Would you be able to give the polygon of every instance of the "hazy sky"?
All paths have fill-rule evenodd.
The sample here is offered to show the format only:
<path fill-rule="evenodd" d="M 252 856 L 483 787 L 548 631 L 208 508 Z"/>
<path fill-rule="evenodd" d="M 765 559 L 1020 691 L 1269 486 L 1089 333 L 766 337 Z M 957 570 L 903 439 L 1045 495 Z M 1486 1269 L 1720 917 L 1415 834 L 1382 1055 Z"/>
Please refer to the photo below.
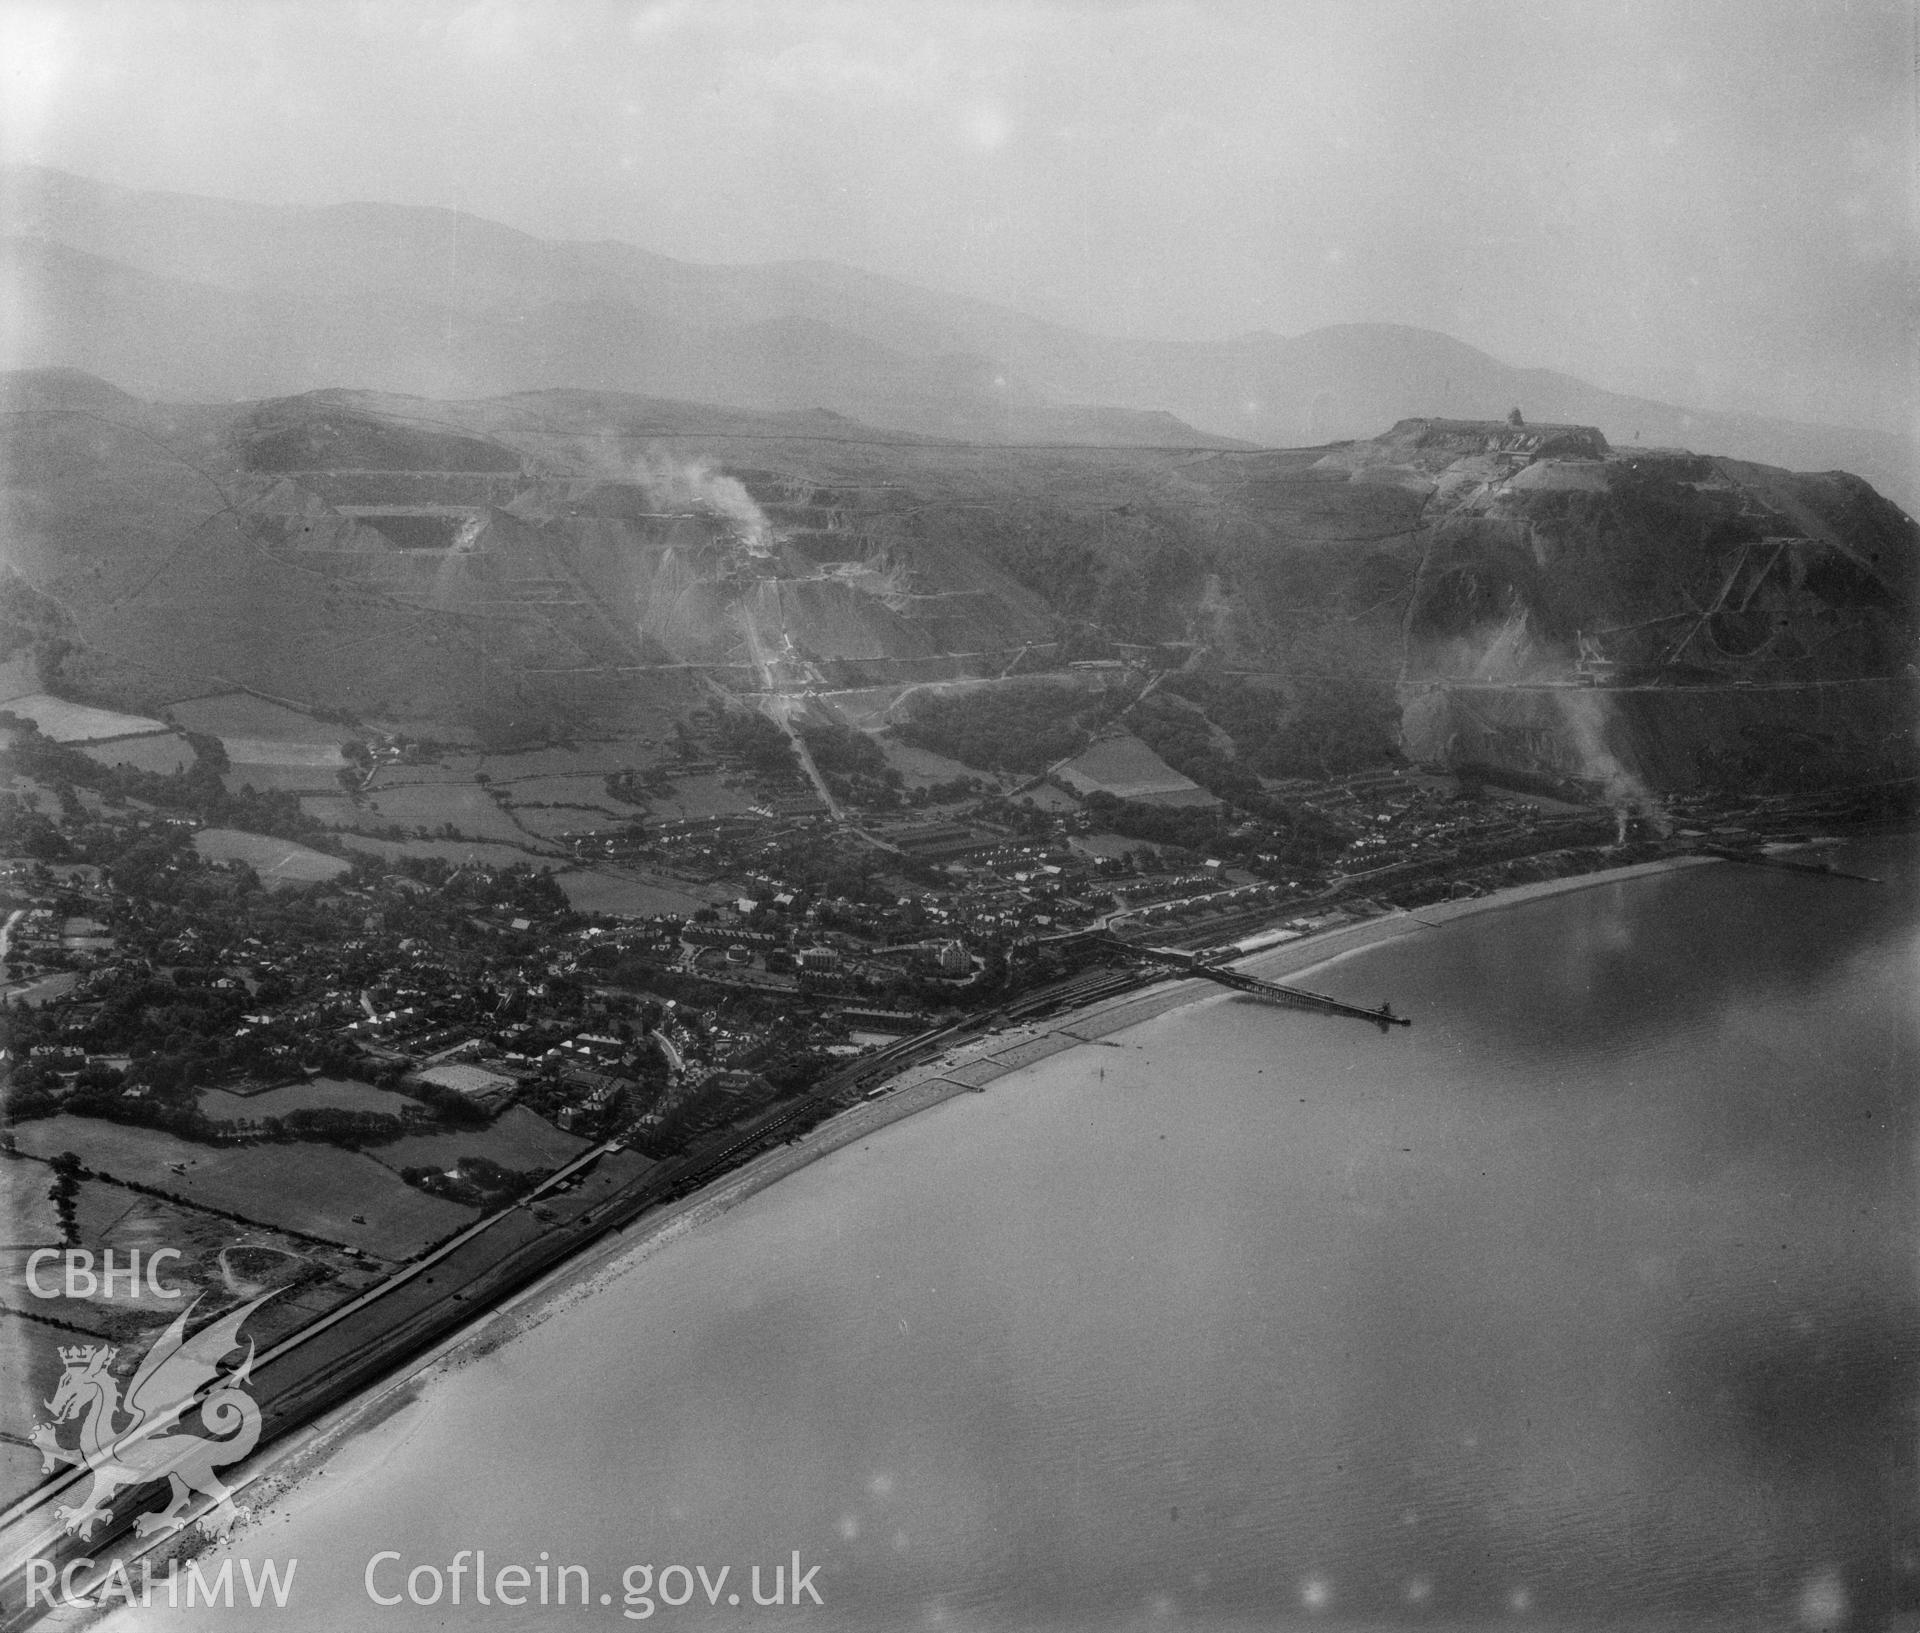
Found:
<path fill-rule="evenodd" d="M 453 205 L 550 236 L 621 238 L 693 260 L 831 257 L 1105 330 L 1190 337 L 1374 319 L 1438 327 L 1512 362 L 1564 367 L 1606 384 L 1700 404 L 1881 425 L 1913 424 L 1916 0 L 1459 0 L 1275 0 L 1124 4 L 672 0 L 642 4 L 297 0 L 0 0 L 0 138 L 8 158 L 49 163 L 113 182 L 301 204 L 366 199 Z"/>

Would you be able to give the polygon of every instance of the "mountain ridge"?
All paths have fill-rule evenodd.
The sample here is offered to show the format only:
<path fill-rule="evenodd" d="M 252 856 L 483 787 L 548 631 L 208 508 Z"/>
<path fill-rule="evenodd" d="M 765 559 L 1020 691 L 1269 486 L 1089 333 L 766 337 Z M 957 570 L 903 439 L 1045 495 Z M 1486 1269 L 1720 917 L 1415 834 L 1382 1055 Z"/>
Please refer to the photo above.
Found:
<path fill-rule="evenodd" d="M 53 266 L 52 250 L 11 250 L 18 303 L 39 321 L 21 332 L 15 364 L 82 366 L 141 396 L 243 400 L 342 384 L 436 397 L 478 397 L 573 384 L 765 411 L 824 406 L 881 427 L 1002 441 L 1164 441 L 1168 413 L 1192 428 L 1194 442 L 1297 446 L 1363 437 L 1412 414 L 1498 417 L 1517 404 L 1531 417 L 1598 425 L 1616 445 L 1705 446 L 1788 469 L 1851 469 L 1911 510 L 1920 504 L 1913 449 L 1889 433 L 1699 410 L 1607 391 L 1558 370 L 1510 365 L 1458 338 L 1405 324 L 1347 322 L 1288 336 L 1261 329 L 1213 342 L 1098 335 L 983 300 L 816 258 L 712 265 L 674 259 L 620 239 L 554 240 L 446 207 L 357 202 L 295 208 L 115 187 L 62 171 L 0 166 L 0 233 L 95 258 L 79 281 Z M 167 346 L 168 331 L 224 339 Z"/>

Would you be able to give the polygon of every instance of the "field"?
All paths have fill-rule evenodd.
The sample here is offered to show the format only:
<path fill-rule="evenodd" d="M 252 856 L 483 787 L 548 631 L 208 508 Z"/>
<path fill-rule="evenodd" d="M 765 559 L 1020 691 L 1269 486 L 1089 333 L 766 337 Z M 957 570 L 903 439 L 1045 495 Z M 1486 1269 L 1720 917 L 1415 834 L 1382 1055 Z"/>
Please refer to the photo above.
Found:
<path fill-rule="evenodd" d="M 667 797 L 649 796 L 649 803 L 656 818 L 663 820 L 693 819 L 749 813 L 755 803 L 754 796 L 747 790 L 727 787 L 718 774 L 687 777 L 670 777 L 676 793 Z"/>
<path fill-rule="evenodd" d="M 144 1259 L 159 1249 L 172 1248 L 181 1256 L 168 1264 L 162 1282 L 187 1288 L 190 1297 L 203 1290 L 221 1294 L 242 1293 L 221 1253 L 239 1247 L 269 1250 L 289 1274 L 306 1261 L 318 1261 L 334 1271 L 351 1270 L 352 1261 L 337 1250 L 323 1248 L 262 1227 L 245 1226 L 211 1213 L 133 1191 L 118 1182 L 83 1180 L 76 1201 L 78 1239 L 96 1252 L 111 1248 L 123 1263 L 129 1251 L 138 1251 Z M 96 1331 L 112 1330 L 113 1318 L 130 1305 L 148 1315 L 177 1313 L 178 1302 L 163 1299 L 144 1285 L 131 1300 L 122 1292 L 112 1308 L 88 1300 L 42 1299 L 25 1286 L 25 1261 L 36 1246 L 61 1244 L 57 1224 L 0 1249 L 0 1288 L 4 1288 L 7 1302 Z M 19 1163 L 12 1172 L 38 1180 L 48 1171 L 37 1163 Z M 39 1271 L 40 1285 L 58 1284 L 58 1267 Z"/>
<path fill-rule="evenodd" d="M 339 829 L 371 834 L 395 825 L 413 834 L 425 830 L 431 850 L 410 848 L 412 853 L 466 859 L 476 843 L 519 847 L 521 855 L 492 860 L 523 860 L 552 853 L 562 833 L 609 831 L 643 819 L 643 811 L 609 795 L 604 782 L 610 772 L 642 767 L 659 758 L 653 745 L 621 741 L 490 756 L 458 755 L 436 765 L 383 766 L 369 791 L 357 798 L 329 790 L 309 793 L 301 802 L 303 812 Z M 657 821 L 745 814 L 756 796 L 717 774 L 672 778 L 673 795 L 648 797 L 648 809 Z M 255 787 L 319 788 L 277 779 Z M 459 838 L 451 842 L 436 836 L 450 823 Z M 227 780 L 233 784 L 248 768 L 237 765 Z"/>
<path fill-rule="evenodd" d="M 515 820 L 527 831 L 544 839 L 554 839 L 565 833 L 616 833 L 628 826 L 638 813 L 625 817 L 617 816 L 603 809 L 578 806 L 516 807 L 513 813 Z"/>
<path fill-rule="evenodd" d="M 75 1200 L 79 1240 L 95 1252 L 110 1248 L 122 1262 L 131 1249 L 145 1258 L 159 1249 L 173 1249 L 182 1256 L 165 1263 L 160 1280 L 190 1299 L 206 1295 L 222 1304 L 285 1284 L 298 1273 L 318 1265 L 325 1277 L 279 1294 L 254 1317 L 248 1332 L 265 1346 L 373 1284 L 383 1272 L 376 1263 L 284 1234 L 130 1190 L 117 1182 L 90 1179 L 82 1182 Z M 62 1235 L 51 1209 L 31 1210 L 47 1189 L 45 1166 L 24 1160 L 9 1165 L 4 1183 L 16 1193 L 10 1236 L 0 1250 L 0 1303 L 11 1320 L 0 1328 L 0 1363 L 20 1386 L 0 1394 L 0 1454 L 0 1473 L 0 1503 L 11 1501 L 41 1482 L 40 1455 L 24 1446 L 60 1371 L 56 1348 L 83 1331 L 120 1344 L 141 1344 L 181 1309 L 184 1300 L 160 1300 L 145 1284 L 131 1297 L 122 1284 L 113 1300 L 40 1298 L 25 1286 L 26 1259 L 37 1246 L 58 1246 Z M 37 1278 L 42 1287 L 61 1288 L 59 1267 L 41 1264 Z M 22 1316 L 22 1310 L 69 1326 L 74 1333 L 61 1333 Z"/>
<path fill-rule="evenodd" d="M 352 1080 L 319 1077 L 308 1081 L 285 1085 L 253 1095 L 238 1095 L 222 1089 L 205 1089 L 198 1098 L 201 1112 L 216 1121 L 256 1120 L 304 1109 L 334 1109 L 370 1112 L 396 1116 L 418 1103 L 410 1097 Z"/>
<path fill-rule="evenodd" d="M 334 774 L 322 767 L 245 762 L 235 762 L 221 776 L 222 785 L 232 794 L 250 786 L 257 792 L 285 792 L 297 794 L 338 792 L 340 785 Z"/>
<path fill-rule="evenodd" d="M 237 759 L 232 740 L 273 743 L 279 745 L 306 743 L 335 747 L 350 734 L 347 728 L 314 719 L 308 715 L 239 691 L 191 700 L 173 705 L 169 712 L 184 729 L 215 735 L 228 745 L 229 756 Z"/>
<path fill-rule="evenodd" d="M 141 771 L 167 775 L 183 770 L 193 764 L 195 756 L 190 746 L 177 734 L 169 732 L 80 745 L 80 751 L 104 766 L 126 765 Z"/>
<path fill-rule="evenodd" d="M 20 800 L 25 810 L 36 810 L 49 815 L 57 814 L 60 809 L 58 796 L 45 786 L 32 779 L 18 776 L 0 776 L 0 790 Z"/>
<path fill-rule="evenodd" d="M 115 946 L 115 938 L 105 923 L 82 916 L 68 916 L 63 923 L 61 934 L 61 945 L 68 950 L 109 951 Z"/>
<path fill-rule="evenodd" d="M 645 767 L 662 758 L 663 751 L 656 746 L 625 740 L 598 740 L 567 748 L 552 748 L 516 753 L 487 755 L 478 767 L 497 782 L 533 777 L 562 776 L 603 776 L 608 772 Z"/>
<path fill-rule="evenodd" d="M 24 810 L 40 810 L 49 814 L 56 814 L 60 808 L 58 798 L 47 788 L 33 779 L 0 769 L 0 791 L 20 801 Z M 0 726 L 0 752 L 11 748 L 17 739 L 17 733 L 10 727 Z"/>
<path fill-rule="evenodd" d="M 265 1224 L 356 1247 L 389 1259 L 407 1259 L 476 1217 L 475 1211 L 415 1191 L 370 1156 L 316 1143 L 218 1148 L 196 1145 L 155 1130 L 132 1128 L 99 1120 L 63 1115 L 19 1124 L 15 1131 L 20 1150 L 44 1158 L 72 1149 L 90 1169 L 156 1188 L 208 1208 L 232 1212 Z"/>
<path fill-rule="evenodd" d="M 1058 769 L 1058 776 L 1081 793 L 1102 790 L 1124 799 L 1150 799 L 1157 803 L 1209 805 L 1218 803 L 1188 778 L 1172 769 L 1141 740 L 1129 733 L 1098 740 Z"/>
<path fill-rule="evenodd" d="M 1095 858 L 1120 859 L 1141 850 L 1156 854 L 1158 848 L 1147 842 L 1103 831 L 1074 835 L 1069 842 L 1071 849 L 1083 855 Z"/>
<path fill-rule="evenodd" d="M 485 1157 L 508 1169 L 550 1171 L 588 1147 L 588 1142 L 559 1130 L 525 1107 L 511 1106 L 486 1129 L 449 1131 L 441 1134 L 413 1136 L 370 1150 L 369 1155 L 396 1172 L 409 1166 L 453 1167 L 462 1156 Z"/>
<path fill-rule="evenodd" d="M 0 981 L 0 999 L 9 1004 L 30 1003 L 42 1003 L 67 994 L 78 984 L 81 975 L 75 971 L 59 971 L 47 975 L 29 978 L 18 983 Z"/>
<path fill-rule="evenodd" d="M 460 835 L 509 843 L 527 843 L 529 837 L 476 783 L 411 784 L 377 791 L 367 797 L 367 804 L 357 810 L 355 820 L 344 825 L 379 828 L 396 823 L 404 829 L 426 828 L 432 834 L 450 822 Z"/>
<path fill-rule="evenodd" d="M 300 798 L 300 808 L 304 814 L 336 828 L 349 829 L 356 823 L 371 823 L 371 816 L 344 793 L 320 794 Z"/>
<path fill-rule="evenodd" d="M 472 728 L 462 725 L 452 718 L 430 718 L 399 715 L 387 715 L 368 722 L 373 728 L 389 734 L 409 736 L 418 739 L 430 739 L 443 743 L 472 749 L 477 747 L 478 739 Z"/>
<path fill-rule="evenodd" d="M 324 769 L 335 772 L 347 763 L 338 742 L 293 742 L 262 738 L 223 737 L 222 741 L 230 761 L 236 764 L 253 764 Z"/>
<path fill-rule="evenodd" d="M 54 740 L 68 743 L 165 732 L 169 729 L 163 721 L 105 710 L 56 698 L 44 693 L 34 693 L 0 703 L 0 710 L 34 720 L 43 735 Z"/>
<path fill-rule="evenodd" d="M 1041 783 L 1019 795 L 1020 802 L 1031 801 L 1039 810 L 1055 813 L 1071 813 L 1080 809 L 1080 802 L 1071 795 L 1049 783 Z"/>
<path fill-rule="evenodd" d="M 58 1215 L 48 1194 L 49 1180 L 41 1169 L 12 1166 L 0 1170 L 5 1177 L 0 1182 L 0 1240 L 9 1245 L 29 1247 L 60 1242 L 61 1236 Z"/>
<path fill-rule="evenodd" d="M 579 912 L 636 917 L 663 914 L 688 915 L 729 895 L 722 888 L 637 873 L 609 865 L 563 871 L 556 877 L 570 904 Z"/>
<path fill-rule="evenodd" d="M 552 868 L 554 859 L 536 856 L 517 846 L 462 840 L 418 840 L 394 841 L 353 833 L 343 833 L 341 842 L 351 850 L 374 854 L 390 859 L 406 856 L 435 857 L 457 864 L 470 862 L 492 867 L 506 867 L 522 863 Z M 302 800 L 303 808 L 316 802 Z"/>
<path fill-rule="evenodd" d="M 288 841 L 231 829 L 212 828 L 199 831 L 194 837 L 194 846 L 204 858 L 215 862 L 242 861 L 253 867 L 263 883 L 270 885 L 306 884 L 331 879 L 351 868 L 350 862 Z"/>
<path fill-rule="evenodd" d="M 604 773 L 565 776 L 531 776 L 508 781 L 495 775 L 491 786 L 504 793 L 513 804 L 563 804 L 575 806 L 589 806 L 612 812 L 631 811 L 636 809 L 606 792 Z"/>
<path fill-rule="evenodd" d="M 890 767 L 900 772 L 907 787 L 914 788 L 970 777 L 993 787 L 998 782 L 993 776 L 929 750 L 899 741 L 888 735 L 874 739 L 884 753 Z"/>
<path fill-rule="evenodd" d="M 187 729 L 207 733 L 220 738 L 231 766 L 221 779 L 230 792 L 250 786 L 260 792 L 330 791 L 336 787 L 335 773 L 347 763 L 339 745 L 354 733 L 348 729 L 244 693 L 229 693 L 176 704 L 170 712 Z"/>
<path fill-rule="evenodd" d="M 455 755 L 438 762 L 383 765 L 375 775 L 372 785 L 375 789 L 413 784 L 429 784 L 438 783 L 459 784 L 472 782 L 481 764 L 480 757 L 471 755 Z"/>

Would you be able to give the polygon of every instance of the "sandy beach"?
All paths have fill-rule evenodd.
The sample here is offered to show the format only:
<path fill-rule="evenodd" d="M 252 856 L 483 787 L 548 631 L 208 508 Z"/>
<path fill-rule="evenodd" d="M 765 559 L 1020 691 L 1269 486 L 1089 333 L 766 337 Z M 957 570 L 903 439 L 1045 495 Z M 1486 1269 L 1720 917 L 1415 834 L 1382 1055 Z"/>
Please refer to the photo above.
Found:
<path fill-rule="evenodd" d="M 1148 989 L 968 1039 L 893 1078 L 883 1093 L 834 1117 L 792 1143 L 766 1152 L 692 1195 L 644 1215 L 487 1312 L 372 1389 L 264 1450 L 228 1477 L 248 1508 L 274 1503 L 319 1471 L 359 1434 L 401 1409 L 440 1375 L 479 1359 L 554 1315 L 599 1292 L 677 1241 L 775 1183 L 836 1151 L 1053 1055 L 1094 1043 L 1189 1004 L 1223 995 L 1219 987 L 1202 979 L 1176 978 Z M 1466 917 L 1519 907 L 1541 898 L 1710 863 L 1711 859 L 1688 856 L 1522 885 L 1478 897 L 1373 918 L 1265 948 L 1235 962 L 1237 966 L 1269 980 L 1300 976 L 1370 947 L 1408 935 L 1421 935 Z"/>
<path fill-rule="evenodd" d="M 456 1362 L 463 1347 L 478 1342 L 488 1351 L 511 1337 L 495 1329 L 508 1321 L 517 1332 L 593 1291 L 700 1225 L 822 1157 L 967 1092 L 981 1092 L 1001 1077 L 1072 1048 L 1085 1046 L 1186 1005 L 1219 995 L 1221 988 L 1203 979 L 1175 979 L 1151 988 L 968 1039 L 893 1078 L 884 1093 L 823 1123 L 793 1143 L 764 1153 L 696 1193 L 647 1215 L 611 1235 L 476 1321 L 387 1387 L 397 1386 L 444 1359 Z M 1710 857 L 1680 857 L 1521 885 L 1486 895 L 1383 916 L 1301 937 L 1235 960 L 1236 967 L 1270 980 L 1301 975 L 1383 942 L 1428 931 L 1470 916 L 1515 908 L 1545 897 L 1715 863 Z"/>

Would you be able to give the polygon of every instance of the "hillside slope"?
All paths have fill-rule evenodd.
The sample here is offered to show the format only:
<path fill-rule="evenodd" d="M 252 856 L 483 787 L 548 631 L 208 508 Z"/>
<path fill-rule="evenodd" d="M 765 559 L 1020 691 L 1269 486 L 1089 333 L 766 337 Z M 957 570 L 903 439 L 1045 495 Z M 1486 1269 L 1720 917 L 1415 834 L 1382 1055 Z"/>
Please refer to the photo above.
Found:
<path fill-rule="evenodd" d="M 1917 532 L 1909 519 L 1856 477 L 1802 476 L 1726 458 L 1612 449 L 1594 429 L 1420 419 L 1371 442 L 1282 451 L 981 446 L 877 432 L 829 412 L 774 417 L 579 389 L 455 403 L 340 390 L 217 407 L 145 404 L 82 374 L 41 371 L 0 382 L 6 486 L 8 651 L 36 651 L 45 685 L 75 696 L 144 709 L 234 685 L 333 710 L 540 735 L 719 688 L 773 707 L 809 697 L 876 719 L 904 689 L 1116 660 L 1206 677 L 1208 729 L 1267 775 L 1319 772 L 1386 754 L 1398 733 L 1416 759 L 1592 775 L 1601 749 L 1635 778 L 1661 786 L 1896 775 L 1909 761 Z"/>
<path fill-rule="evenodd" d="M 0 233 L 25 323 L 15 365 L 84 367 L 144 396 L 234 399 L 346 386 L 455 398 L 569 386 L 691 399 L 771 412 L 826 407 L 878 426 L 978 440 L 1152 443 L 1233 440 L 1284 446 L 1364 436 L 1413 413 L 1496 418 L 1518 403 L 1531 417 L 1596 425 L 1618 445 L 1685 445 L 1799 469 L 1848 468 L 1909 507 L 1920 508 L 1913 447 L 1888 433 L 1705 413 L 1606 392 L 1558 372 L 1510 367 L 1446 335 L 1388 324 L 1347 324 L 1292 337 L 1258 333 L 1198 343 L 1097 336 L 982 302 L 819 261 L 706 267 L 617 243 L 553 242 L 450 210 L 362 204 L 303 210 L 113 188 L 50 169 L 0 169 Z"/>

